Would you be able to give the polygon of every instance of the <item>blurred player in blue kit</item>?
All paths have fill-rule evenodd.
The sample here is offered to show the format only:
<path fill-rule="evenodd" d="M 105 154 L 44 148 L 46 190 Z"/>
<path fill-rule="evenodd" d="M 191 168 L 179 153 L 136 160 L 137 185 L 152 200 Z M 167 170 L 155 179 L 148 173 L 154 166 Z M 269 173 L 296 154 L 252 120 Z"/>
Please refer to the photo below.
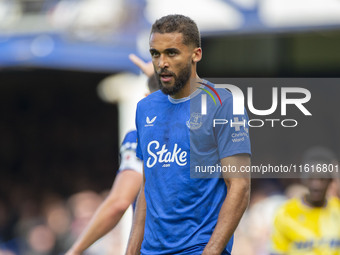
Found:
<path fill-rule="evenodd" d="M 120 156 L 121 160 L 119 169 L 116 178 L 109 194 L 107 197 L 99 207 L 86 228 L 78 238 L 66 255 L 74 255 L 81 254 L 95 242 L 102 237 L 116 226 L 129 206 L 134 202 L 140 189 L 143 177 L 142 168 L 142 161 L 136 157 L 137 137 L 136 129 L 127 133 L 122 143 L 120 150 Z M 130 55 L 130 59 L 148 76 L 148 88 L 151 93 L 159 89 L 157 81 L 155 78 L 151 63 L 146 63 L 135 55 Z"/>
<path fill-rule="evenodd" d="M 247 115 L 233 116 L 233 97 L 226 89 L 216 89 L 221 99 L 221 105 L 214 105 L 211 99 L 207 101 L 207 115 L 200 115 L 200 102 L 203 91 L 197 87 L 214 90 L 214 84 L 199 78 L 196 72 L 196 66 L 202 56 L 199 31 L 194 21 L 182 15 L 168 15 L 158 20 L 153 24 L 149 42 L 153 65 L 158 78 L 161 90 L 152 94 L 138 103 L 136 115 L 137 139 L 137 156 L 143 161 L 144 175 L 142 186 L 137 202 L 133 226 L 126 254 L 158 255 L 163 254 L 187 254 L 194 255 L 231 254 L 234 232 L 249 202 L 250 188 L 250 179 L 248 174 L 234 176 L 227 173 L 219 174 L 219 178 L 191 178 L 190 168 L 199 165 L 214 166 L 218 164 L 223 167 L 234 166 L 238 169 L 242 166 L 250 166 L 250 144 L 247 123 Z M 219 125 L 213 128 L 213 118 L 234 120 L 234 116 L 244 120 L 244 126 Z M 233 136 L 241 136 L 245 139 L 233 140 Z"/>

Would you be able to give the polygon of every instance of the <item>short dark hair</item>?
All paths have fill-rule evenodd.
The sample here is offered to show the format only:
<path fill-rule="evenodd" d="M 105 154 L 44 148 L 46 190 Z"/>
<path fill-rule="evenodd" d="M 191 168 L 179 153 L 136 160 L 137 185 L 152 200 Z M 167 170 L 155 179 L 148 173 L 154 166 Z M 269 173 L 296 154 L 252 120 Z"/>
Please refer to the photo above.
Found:
<path fill-rule="evenodd" d="M 170 33 L 177 32 L 183 34 L 183 44 L 188 45 L 192 44 L 196 47 L 201 47 L 201 41 L 200 34 L 198 28 L 196 24 L 192 19 L 188 17 L 183 15 L 176 14 L 174 15 L 168 15 L 156 20 L 154 24 L 152 25 L 151 34 L 156 33 Z"/>
<path fill-rule="evenodd" d="M 329 165 L 333 164 L 337 164 L 337 158 L 333 151 L 326 147 L 320 146 L 316 146 L 308 149 L 307 150 L 303 155 L 301 164 L 302 163 L 303 167 L 308 166 L 308 169 L 313 167 L 313 170 L 309 171 L 302 171 L 301 176 L 303 178 L 310 178 L 318 176 L 320 176 L 323 178 L 332 178 L 333 176 L 331 172 L 329 171 L 324 172 L 317 169 L 318 165 L 322 168 L 322 165 L 326 165 L 328 170 Z"/>
<path fill-rule="evenodd" d="M 317 164 L 331 164 L 337 161 L 336 155 L 335 155 L 333 151 L 332 151 L 328 148 L 320 146 L 316 146 L 308 149 L 303 155 L 302 160 L 302 164 L 312 164 L 310 165 Z"/>
<path fill-rule="evenodd" d="M 148 87 L 150 92 L 152 93 L 158 90 L 159 90 L 159 84 L 158 79 L 154 73 L 152 76 L 148 78 Z"/>

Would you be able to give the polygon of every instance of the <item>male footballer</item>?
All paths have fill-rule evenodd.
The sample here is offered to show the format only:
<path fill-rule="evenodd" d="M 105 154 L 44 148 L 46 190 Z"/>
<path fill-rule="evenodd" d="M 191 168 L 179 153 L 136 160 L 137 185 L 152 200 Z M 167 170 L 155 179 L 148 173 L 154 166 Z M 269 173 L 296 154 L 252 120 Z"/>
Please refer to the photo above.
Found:
<path fill-rule="evenodd" d="M 198 165 L 226 167 L 231 165 L 237 168 L 250 165 L 250 144 L 247 123 L 247 115 L 236 116 L 240 120 L 244 120 L 244 126 L 221 125 L 213 126 L 213 118 L 234 119 L 232 94 L 224 89 L 215 89 L 213 83 L 200 79 L 196 71 L 197 63 L 202 59 L 202 53 L 199 31 L 194 21 L 183 15 L 169 15 L 159 19 L 153 24 L 149 42 L 152 61 L 161 90 L 152 94 L 138 103 L 136 115 L 137 137 L 138 142 L 136 153 L 143 162 L 144 173 L 142 187 L 137 202 L 137 208 L 126 254 L 131 255 L 189 254 L 194 255 L 231 254 L 234 232 L 249 202 L 250 180 L 247 174 L 234 176 L 226 172 L 221 173 L 218 178 L 192 178 L 191 171 Z M 201 97 L 208 89 L 217 93 L 221 102 L 217 105 L 211 100 L 207 100 L 207 114 L 202 114 L 199 105 Z M 231 138 L 236 136 L 244 138 L 236 140 Z"/>

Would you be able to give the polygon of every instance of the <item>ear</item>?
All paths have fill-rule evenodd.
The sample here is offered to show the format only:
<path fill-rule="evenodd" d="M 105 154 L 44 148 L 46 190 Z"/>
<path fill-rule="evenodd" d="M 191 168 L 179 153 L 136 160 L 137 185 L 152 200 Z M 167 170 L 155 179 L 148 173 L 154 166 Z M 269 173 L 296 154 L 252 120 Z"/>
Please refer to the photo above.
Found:
<path fill-rule="evenodd" d="M 199 62 L 201 60 L 202 56 L 202 50 L 199 46 L 199 48 L 195 48 L 193 51 L 192 58 L 192 62 L 195 63 Z"/>

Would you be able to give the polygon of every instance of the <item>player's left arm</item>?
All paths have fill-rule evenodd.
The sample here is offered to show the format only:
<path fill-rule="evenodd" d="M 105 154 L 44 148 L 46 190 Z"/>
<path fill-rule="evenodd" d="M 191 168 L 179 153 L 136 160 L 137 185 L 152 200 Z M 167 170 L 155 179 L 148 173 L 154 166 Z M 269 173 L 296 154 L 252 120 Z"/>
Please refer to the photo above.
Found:
<path fill-rule="evenodd" d="M 224 173 L 224 179 L 228 189 L 227 195 L 223 203 L 219 214 L 217 223 L 212 235 L 202 254 L 203 255 L 220 255 L 223 251 L 238 225 L 240 220 L 248 205 L 250 196 L 250 173 L 240 173 L 237 175 L 232 176 L 228 173 Z M 222 159 L 221 162 L 222 167 L 229 165 L 236 166 L 238 170 L 243 166 L 250 166 L 250 156 L 247 154 L 238 154 L 233 156 L 227 157 Z"/>

